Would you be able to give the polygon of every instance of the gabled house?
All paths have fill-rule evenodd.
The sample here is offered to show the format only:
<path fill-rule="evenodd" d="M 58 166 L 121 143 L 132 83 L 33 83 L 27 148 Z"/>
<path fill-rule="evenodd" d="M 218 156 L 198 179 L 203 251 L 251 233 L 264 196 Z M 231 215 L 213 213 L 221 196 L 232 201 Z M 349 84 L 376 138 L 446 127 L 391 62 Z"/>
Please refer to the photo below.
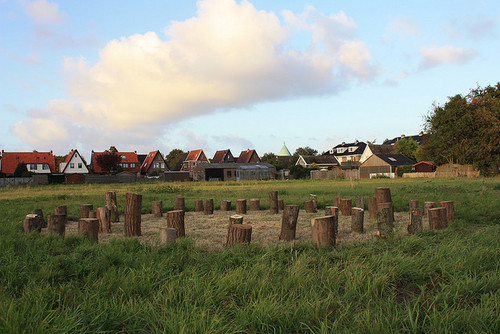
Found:
<path fill-rule="evenodd" d="M 216 152 L 212 160 L 211 159 L 211 163 L 234 163 L 235 161 L 234 157 L 229 149 L 225 150 L 221 150 Z"/>
<path fill-rule="evenodd" d="M 376 154 L 390 154 L 394 153 L 395 146 L 391 145 L 382 145 L 368 144 L 365 149 L 360 159 L 360 163 L 362 163 L 368 159 L 371 155 Z"/>
<path fill-rule="evenodd" d="M 67 156 L 64 162 L 60 163 L 59 168 L 59 172 L 63 174 L 88 174 L 89 172 L 88 168 L 87 168 L 85 160 L 83 158 L 75 148 Z"/>
<path fill-rule="evenodd" d="M 253 148 L 253 150 L 247 149 L 246 151 L 242 151 L 240 154 L 240 155 L 236 160 L 237 163 L 257 163 L 261 162 L 261 161 L 257 153 Z"/>
<path fill-rule="evenodd" d="M 352 143 L 347 143 L 343 142 L 322 154 L 325 155 L 333 155 L 338 161 L 342 168 L 349 168 L 356 169 L 359 167 L 361 158 L 367 146 L 367 143 L 356 141 Z"/>
<path fill-rule="evenodd" d="M 327 169 L 336 166 L 338 166 L 338 162 L 335 157 L 336 156 L 330 155 L 321 155 L 317 156 L 309 155 L 300 155 L 296 163 L 296 165 L 300 165 L 305 168 L 308 168 L 311 164 L 315 164 L 321 169 Z"/>
<path fill-rule="evenodd" d="M 416 172 L 434 172 L 436 171 L 436 167 L 433 161 L 421 161 L 419 162 L 414 164 L 413 166 L 413 170 Z"/>
<path fill-rule="evenodd" d="M 149 176 L 153 176 L 153 175 L 157 176 L 164 172 L 169 170 L 162 155 L 159 150 L 148 153 L 144 161 L 141 166 L 141 174 Z"/>
<path fill-rule="evenodd" d="M 392 178 L 395 178 L 396 176 L 397 167 L 404 166 L 412 166 L 415 162 L 412 160 L 401 154 L 374 154 L 361 164 L 359 168 L 360 174 L 360 178 L 365 179 L 371 178 L 379 176 L 384 176 Z"/>
<path fill-rule="evenodd" d="M 2 150 L 2 157 L 1 172 L 6 175 L 13 175 L 17 167 L 21 163 L 25 163 L 28 171 L 29 172 L 37 174 L 50 174 L 56 172 L 55 157 L 52 152 L 6 152 Z"/>
<path fill-rule="evenodd" d="M 185 159 L 180 170 L 183 171 L 188 171 L 190 174 L 191 179 L 193 176 L 193 169 L 197 164 L 202 162 L 209 163 L 211 163 L 210 162 L 203 150 L 204 149 L 199 149 L 197 150 L 189 151 L 186 158 Z"/>
<path fill-rule="evenodd" d="M 140 166 L 138 158 L 136 152 L 111 152 L 107 151 L 101 152 L 96 152 L 92 151 L 91 156 L 91 166 L 94 174 L 104 174 L 108 171 L 103 170 L 97 162 L 97 157 L 101 155 L 111 154 L 115 154 L 119 155 L 120 159 L 118 165 L 121 166 L 124 172 L 133 173 L 140 173 Z"/>

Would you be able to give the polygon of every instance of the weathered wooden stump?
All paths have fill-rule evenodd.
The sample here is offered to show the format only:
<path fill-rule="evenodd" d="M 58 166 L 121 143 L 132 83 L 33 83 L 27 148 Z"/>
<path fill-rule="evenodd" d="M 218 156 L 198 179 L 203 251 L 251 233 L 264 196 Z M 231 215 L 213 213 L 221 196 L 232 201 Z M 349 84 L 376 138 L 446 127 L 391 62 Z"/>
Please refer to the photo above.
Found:
<path fill-rule="evenodd" d="M 195 212 L 200 212 L 204 211 L 204 207 L 203 202 L 202 200 L 196 200 L 195 203 Z"/>
<path fill-rule="evenodd" d="M 364 209 L 356 207 L 355 206 L 352 210 L 351 223 L 351 227 L 352 231 L 359 233 L 363 233 L 364 231 Z"/>
<path fill-rule="evenodd" d="M 445 207 L 447 210 L 447 220 L 448 222 L 454 219 L 455 212 L 454 209 L 454 205 L 453 201 L 444 201 L 440 202 L 440 207 Z"/>
<path fill-rule="evenodd" d="M 47 218 L 47 229 L 48 233 L 55 234 L 64 235 L 65 233 L 65 227 L 67 220 L 67 216 L 65 215 L 48 215 Z"/>
<path fill-rule="evenodd" d="M 365 206 L 364 195 L 362 194 L 357 194 L 355 200 L 357 209 L 358 208 L 360 208 L 364 210 Z"/>
<path fill-rule="evenodd" d="M 229 225 L 236 224 L 243 224 L 243 221 L 244 217 L 236 214 L 237 215 L 231 215 L 229 219 Z"/>
<path fill-rule="evenodd" d="M 96 209 L 99 226 L 99 232 L 102 233 L 111 233 L 111 221 L 110 212 L 108 208 L 106 207 L 100 207 Z"/>
<path fill-rule="evenodd" d="M 318 207 L 317 204 L 318 200 L 317 195 L 313 194 L 310 194 L 310 199 L 313 203 L 315 209 L 317 212 Z"/>
<path fill-rule="evenodd" d="M 409 234 L 414 234 L 418 232 L 423 230 L 423 225 L 422 220 L 423 214 L 423 210 L 419 208 L 414 208 L 410 210 L 410 220 L 408 225 L 407 230 Z"/>
<path fill-rule="evenodd" d="M 252 226 L 244 224 L 231 224 L 228 229 L 228 234 L 227 238 L 226 247 L 231 247 L 237 244 L 244 243 L 251 243 Z"/>
<path fill-rule="evenodd" d="M 369 218 L 374 219 L 376 219 L 378 210 L 377 207 L 377 202 L 375 197 L 371 197 L 367 198 L 368 203 L 369 217 Z"/>
<path fill-rule="evenodd" d="M 246 199 L 238 199 L 236 202 L 236 213 L 239 214 L 245 214 L 247 213 L 246 206 Z"/>
<path fill-rule="evenodd" d="M 431 229 L 443 229 L 447 227 L 448 225 L 447 211 L 445 207 L 440 207 L 436 208 L 433 208 L 429 209 L 428 214 L 429 212 L 429 224 Z"/>
<path fill-rule="evenodd" d="M 294 240 L 296 236 L 296 227 L 298 219 L 299 211 L 299 205 L 286 205 L 283 211 L 281 230 L 280 237 L 279 235 L 279 240 L 285 240 L 287 241 Z"/>
<path fill-rule="evenodd" d="M 57 215 L 63 215 L 67 216 L 67 206 L 65 205 L 59 205 L 54 207 L 54 213 Z"/>
<path fill-rule="evenodd" d="M 377 229 L 378 229 L 377 233 L 378 237 L 382 238 L 386 238 L 393 233 L 393 229 L 392 216 L 392 212 L 391 208 L 385 207 L 384 207 L 380 209 L 379 210 L 377 214 Z"/>
<path fill-rule="evenodd" d="M 88 218 L 97 218 L 97 215 L 96 210 L 91 210 L 90 209 Z"/>
<path fill-rule="evenodd" d="M 207 215 L 212 215 L 214 211 L 213 199 L 205 199 L 204 204 L 204 214 Z"/>
<path fill-rule="evenodd" d="M 42 228 L 47 227 L 47 222 L 46 222 L 44 217 L 43 210 L 41 209 L 34 209 L 32 213 L 37 215 L 41 217 L 41 226 Z"/>
<path fill-rule="evenodd" d="M 231 211 L 231 201 L 227 200 L 221 200 L 221 211 Z"/>
<path fill-rule="evenodd" d="M 312 233 L 312 241 L 319 247 L 329 246 L 331 247 L 335 246 L 336 242 L 335 225 L 335 216 L 325 216 L 311 219 Z"/>
<path fill-rule="evenodd" d="M 175 243 L 177 238 L 177 230 L 174 228 L 164 227 L 160 227 L 160 244 L 161 246 L 165 246 L 172 243 Z"/>
<path fill-rule="evenodd" d="M 284 200 L 279 199 L 278 202 L 278 207 L 279 211 L 283 211 L 285 206 L 284 201 Z"/>
<path fill-rule="evenodd" d="M 341 206 L 341 201 L 343 197 L 342 195 L 337 195 L 339 196 L 335 196 L 333 201 L 334 205 L 335 206 L 340 208 Z"/>
<path fill-rule="evenodd" d="M 89 218 L 90 211 L 94 210 L 93 209 L 93 205 L 91 204 L 81 204 L 80 207 L 80 218 Z"/>
<path fill-rule="evenodd" d="M 339 212 L 339 208 L 335 206 L 329 206 L 325 208 L 325 216 L 327 216 L 331 215 L 335 217 L 334 221 L 335 223 L 335 234 L 337 237 L 338 233 L 338 222 Z"/>
<path fill-rule="evenodd" d="M 152 213 L 154 217 L 162 217 L 163 215 L 163 210 L 162 201 L 152 201 Z"/>
<path fill-rule="evenodd" d="M 97 218 L 80 218 L 78 222 L 78 234 L 83 236 L 93 241 L 98 242 L 99 224 L 99 222 Z"/>
<path fill-rule="evenodd" d="M 42 220 L 40 216 L 36 214 L 30 214 L 26 215 L 23 221 L 23 228 L 24 232 L 28 233 L 34 231 L 41 232 L 42 226 Z"/>
<path fill-rule="evenodd" d="M 175 210 L 171 211 L 167 211 L 167 227 L 176 229 L 178 238 L 186 236 L 185 235 L 185 224 L 184 226 L 185 211 L 183 210 Z"/>
<path fill-rule="evenodd" d="M 278 214 L 279 213 L 278 198 L 278 192 L 276 191 L 271 191 L 273 192 L 269 192 L 270 208 L 270 213 L 274 214 Z"/>
<path fill-rule="evenodd" d="M 131 193 L 127 193 L 125 197 L 125 204 L 124 217 L 125 215 L 124 230 L 125 236 L 130 237 L 137 236 L 141 236 L 141 221 L 142 199 L 142 195 L 138 194 Z"/>
<path fill-rule="evenodd" d="M 251 198 L 249 202 L 249 210 L 252 211 L 260 211 L 260 199 L 258 198 Z"/>
<path fill-rule="evenodd" d="M 342 197 L 341 202 L 340 210 L 343 216 L 351 216 L 352 212 L 352 200 L 347 198 L 343 198 Z"/>
<path fill-rule="evenodd" d="M 304 206 L 306 213 L 316 213 L 317 211 L 314 206 L 314 202 L 311 200 L 309 200 L 304 202 Z"/>
<path fill-rule="evenodd" d="M 107 207 L 109 211 L 110 219 L 111 223 L 114 223 L 119 221 L 118 207 L 117 204 L 116 192 L 114 191 L 108 191 L 106 194 L 106 207 Z"/>
<path fill-rule="evenodd" d="M 183 197 L 176 197 L 174 200 L 174 210 L 181 210 L 185 211 L 185 198 Z"/>
<path fill-rule="evenodd" d="M 435 203 L 433 202 L 424 202 L 424 212 L 425 216 L 429 217 L 429 209 L 435 208 Z"/>
<path fill-rule="evenodd" d="M 383 209 L 389 209 L 391 213 L 390 218 L 390 223 L 393 228 L 394 226 L 394 216 L 392 202 L 389 202 L 385 203 L 379 203 L 377 204 L 378 212 L 379 212 Z"/>
<path fill-rule="evenodd" d="M 410 200 L 409 203 L 409 209 L 410 211 L 418 208 L 419 206 L 419 201 L 417 200 Z"/>
<path fill-rule="evenodd" d="M 386 187 L 378 187 L 376 188 L 375 189 L 375 195 L 377 202 L 377 206 L 381 203 L 391 203 L 391 208 L 392 206 L 392 199 L 391 195 L 390 188 Z M 391 213 L 392 215 L 392 219 L 394 222 L 394 211 L 393 209 Z"/>

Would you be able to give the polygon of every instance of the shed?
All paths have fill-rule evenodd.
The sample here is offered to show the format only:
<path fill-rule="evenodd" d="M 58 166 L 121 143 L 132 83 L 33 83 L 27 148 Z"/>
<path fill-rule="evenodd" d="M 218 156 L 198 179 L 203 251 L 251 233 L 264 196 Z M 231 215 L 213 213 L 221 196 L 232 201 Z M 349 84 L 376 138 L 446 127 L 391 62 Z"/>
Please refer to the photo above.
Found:
<path fill-rule="evenodd" d="M 434 172 L 436 169 L 435 165 L 433 161 L 422 161 L 413 165 L 413 168 L 415 172 Z"/>
<path fill-rule="evenodd" d="M 391 178 L 395 178 L 396 172 L 397 167 L 402 166 L 412 166 L 415 162 L 405 156 L 401 154 L 374 154 L 361 164 L 359 168 L 360 172 L 360 178 L 365 179 L 372 178 L 378 176 L 386 176 Z"/>

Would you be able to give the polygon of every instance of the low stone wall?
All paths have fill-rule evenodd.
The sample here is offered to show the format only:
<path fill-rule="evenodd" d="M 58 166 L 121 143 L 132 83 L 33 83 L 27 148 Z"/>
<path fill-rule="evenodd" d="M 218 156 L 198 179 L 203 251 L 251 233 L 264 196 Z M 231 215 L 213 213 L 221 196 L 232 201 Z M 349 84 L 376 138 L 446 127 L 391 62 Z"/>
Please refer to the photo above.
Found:
<path fill-rule="evenodd" d="M 404 173 L 402 177 L 405 178 L 434 178 L 436 177 L 436 173 L 434 172 L 419 172 L 415 173 Z"/>
<path fill-rule="evenodd" d="M 33 182 L 33 178 L 31 177 L 14 177 L 12 178 L 0 178 L 0 186 L 5 186 L 10 185 L 14 186 L 28 184 L 32 184 Z"/>

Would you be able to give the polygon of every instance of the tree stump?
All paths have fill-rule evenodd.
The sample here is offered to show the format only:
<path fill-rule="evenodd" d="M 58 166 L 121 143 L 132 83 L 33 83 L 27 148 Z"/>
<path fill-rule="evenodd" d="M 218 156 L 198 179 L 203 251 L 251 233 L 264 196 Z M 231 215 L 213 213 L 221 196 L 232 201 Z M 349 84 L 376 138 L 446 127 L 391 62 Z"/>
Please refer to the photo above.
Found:
<path fill-rule="evenodd" d="M 80 218 L 78 222 L 78 234 L 88 238 L 89 239 L 98 242 L 99 224 L 99 222 L 97 218 Z"/>
<path fill-rule="evenodd" d="M 48 233 L 55 234 L 64 235 L 65 233 L 65 227 L 67 220 L 67 216 L 65 215 L 48 215 L 47 218 L 47 227 Z"/>
<path fill-rule="evenodd" d="M 236 202 L 236 213 L 239 214 L 246 214 L 247 210 L 246 209 L 246 199 L 238 199 Z"/>
<path fill-rule="evenodd" d="M 97 216 L 99 224 L 99 232 L 102 233 L 111 233 L 111 219 L 109 209 L 106 207 L 101 207 L 97 208 Z"/>
<path fill-rule="evenodd" d="M 369 218 L 374 219 L 378 218 L 377 217 L 377 210 L 378 212 L 377 206 L 377 202 L 375 197 L 369 197 L 371 198 L 367 198 L 368 203 L 369 217 Z"/>
<path fill-rule="evenodd" d="M 364 210 L 365 206 L 364 199 L 364 195 L 362 194 L 357 194 L 355 200 L 357 209 L 358 208 L 360 208 Z"/>
<path fill-rule="evenodd" d="M 390 218 L 389 217 L 390 221 L 391 227 L 394 227 L 394 215 L 393 211 L 392 202 L 389 202 L 385 203 L 379 203 L 377 204 L 378 212 L 379 212 L 383 209 L 389 209 L 391 213 Z"/>
<path fill-rule="evenodd" d="M 352 231 L 359 233 L 363 233 L 364 231 L 364 209 L 356 207 L 355 206 L 352 210 L 351 223 L 351 227 Z"/>
<path fill-rule="evenodd" d="M 228 229 L 228 234 L 227 238 L 226 247 L 231 247 L 237 244 L 244 243 L 250 243 L 251 241 L 252 226 L 244 224 L 231 224 Z"/>
<path fill-rule="evenodd" d="M 312 238 L 313 242 L 319 247 L 329 246 L 331 247 L 335 246 L 336 242 L 335 225 L 335 216 L 325 216 L 311 219 L 312 233 Z"/>
<path fill-rule="evenodd" d="M 176 242 L 177 234 L 177 230 L 174 228 L 164 227 L 160 227 L 160 244 L 161 246 L 165 246 L 169 244 L 174 243 Z"/>
<path fill-rule="evenodd" d="M 252 211 L 260 211 L 260 199 L 258 198 L 251 198 L 249 204 L 249 210 Z"/>
<path fill-rule="evenodd" d="M 425 216 L 429 217 L 429 209 L 435 208 L 435 203 L 433 202 L 424 202 L 424 212 Z"/>
<path fill-rule="evenodd" d="M 125 236 L 129 237 L 136 236 L 141 236 L 141 221 L 142 199 L 142 195 L 138 194 L 131 193 L 127 193 L 125 197 L 125 204 L 124 217 L 125 215 L 124 230 Z"/>
<path fill-rule="evenodd" d="M 229 221 L 229 225 L 236 224 L 243 224 L 243 221 L 244 217 L 240 215 L 231 215 Z"/>
<path fill-rule="evenodd" d="M 318 208 L 317 203 L 318 202 L 317 195 L 313 194 L 310 194 L 310 199 L 313 203 L 315 210 L 317 211 Z"/>
<path fill-rule="evenodd" d="M 24 232 L 28 233 L 35 230 L 35 231 L 40 232 L 41 232 L 42 226 L 42 220 L 40 216 L 36 214 L 30 214 L 26 215 L 23 221 L 23 228 Z"/>
<path fill-rule="evenodd" d="M 440 207 L 445 207 L 447 210 L 447 220 L 448 222 L 454 219 L 455 212 L 454 209 L 454 205 L 453 201 L 444 201 L 440 202 Z"/>
<path fill-rule="evenodd" d="M 335 206 L 340 208 L 341 206 L 341 201 L 343 197 L 342 195 L 339 195 L 334 197 L 334 202 L 333 200 L 334 206 Z"/>
<path fill-rule="evenodd" d="M 163 216 L 163 212 L 162 201 L 152 201 L 152 213 L 154 217 L 161 217 Z"/>
<path fill-rule="evenodd" d="M 306 213 L 316 213 L 317 211 L 314 206 L 314 202 L 311 200 L 309 200 L 304 202 L 304 206 Z"/>
<path fill-rule="evenodd" d="M 213 214 L 214 210 L 213 201 L 213 199 L 205 199 L 204 206 L 204 213 L 205 215 L 209 215 Z"/>
<path fill-rule="evenodd" d="M 279 235 L 279 240 L 283 240 L 290 241 L 295 239 L 296 235 L 296 227 L 298 219 L 299 211 L 299 205 L 286 205 L 283 211 L 281 230 L 280 237 Z"/>
<path fill-rule="evenodd" d="M 195 203 L 195 212 L 200 212 L 204 211 L 204 207 L 203 202 L 202 200 L 196 200 Z"/>
<path fill-rule="evenodd" d="M 410 211 L 418 208 L 419 206 L 419 201 L 417 200 L 410 200 L 409 203 L 409 209 Z"/>
<path fill-rule="evenodd" d="M 227 200 L 221 200 L 221 211 L 231 211 L 231 201 Z"/>
<path fill-rule="evenodd" d="M 111 223 L 114 223 L 119 221 L 118 207 L 117 205 L 116 192 L 114 191 L 108 191 L 106 194 L 106 207 L 107 207 L 109 211 L 110 219 Z"/>
<path fill-rule="evenodd" d="M 375 195 L 377 202 L 377 206 L 381 203 L 391 203 L 391 208 L 392 206 L 392 199 L 391 195 L 390 188 L 386 187 L 378 187 L 376 188 L 375 189 Z M 394 221 L 394 212 L 392 209 L 392 221 Z"/>
<path fill-rule="evenodd" d="M 181 210 L 185 211 L 185 198 L 183 197 L 176 197 L 174 200 L 174 211 L 177 210 Z"/>
<path fill-rule="evenodd" d="M 429 224 L 431 229 L 442 229 L 446 228 L 448 224 L 447 223 L 448 218 L 447 217 L 447 209 L 444 207 L 439 207 L 437 208 L 433 208 L 429 209 L 428 213 L 429 215 Z"/>
<path fill-rule="evenodd" d="M 392 216 L 392 212 L 391 208 L 385 207 L 384 207 L 380 209 L 379 210 L 377 214 L 377 229 L 378 229 L 377 233 L 378 237 L 382 238 L 386 238 L 390 235 L 391 235 L 393 231 Z"/>
<path fill-rule="evenodd" d="M 278 202 L 278 207 L 279 211 L 283 211 L 285 206 L 284 201 L 284 200 L 279 199 Z"/>
<path fill-rule="evenodd" d="M 351 216 L 352 212 L 352 200 L 347 198 L 343 198 L 342 197 L 341 202 L 340 210 L 343 216 Z"/>
<path fill-rule="evenodd" d="M 419 208 L 414 208 L 410 210 L 410 220 L 408 225 L 407 230 L 409 234 L 414 234 L 418 232 L 423 230 L 422 215 L 423 217 L 423 210 Z"/>
<path fill-rule="evenodd" d="M 279 213 L 278 198 L 278 192 L 276 191 L 271 191 L 273 192 L 269 192 L 270 208 L 270 213 L 274 214 L 278 214 Z"/>
<path fill-rule="evenodd" d="M 167 211 L 167 227 L 171 228 L 175 228 L 177 232 L 177 238 L 180 238 L 185 236 L 185 227 L 184 223 L 185 211 L 183 210 L 175 210 L 171 211 Z"/>
<path fill-rule="evenodd" d="M 90 210 L 89 213 L 89 217 L 87 218 L 97 218 L 97 215 L 96 210 Z"/>
<path fill-rule="evenodd" d="M 47 223 L 44 218 L 43 210 L 41 209 L 36 209 L 31 213 L 38 215 L 40 218 L 41 216 L 41 226 L 42 228 L 47 227 Z"/>
<path fill-rule="evenodd" d="M 89 218 L 90 211 L 94 210 L 93 209 L 93 205 L 91 204 L 81 204 L 80 207 L 80 218 Z"/>
<path fill-rule="evenodd" d="M 67 206 L 65 205 L 59 205 L 54 207 L 54 213 L 57 215 L 63 215 L 67 216 Z"/>

